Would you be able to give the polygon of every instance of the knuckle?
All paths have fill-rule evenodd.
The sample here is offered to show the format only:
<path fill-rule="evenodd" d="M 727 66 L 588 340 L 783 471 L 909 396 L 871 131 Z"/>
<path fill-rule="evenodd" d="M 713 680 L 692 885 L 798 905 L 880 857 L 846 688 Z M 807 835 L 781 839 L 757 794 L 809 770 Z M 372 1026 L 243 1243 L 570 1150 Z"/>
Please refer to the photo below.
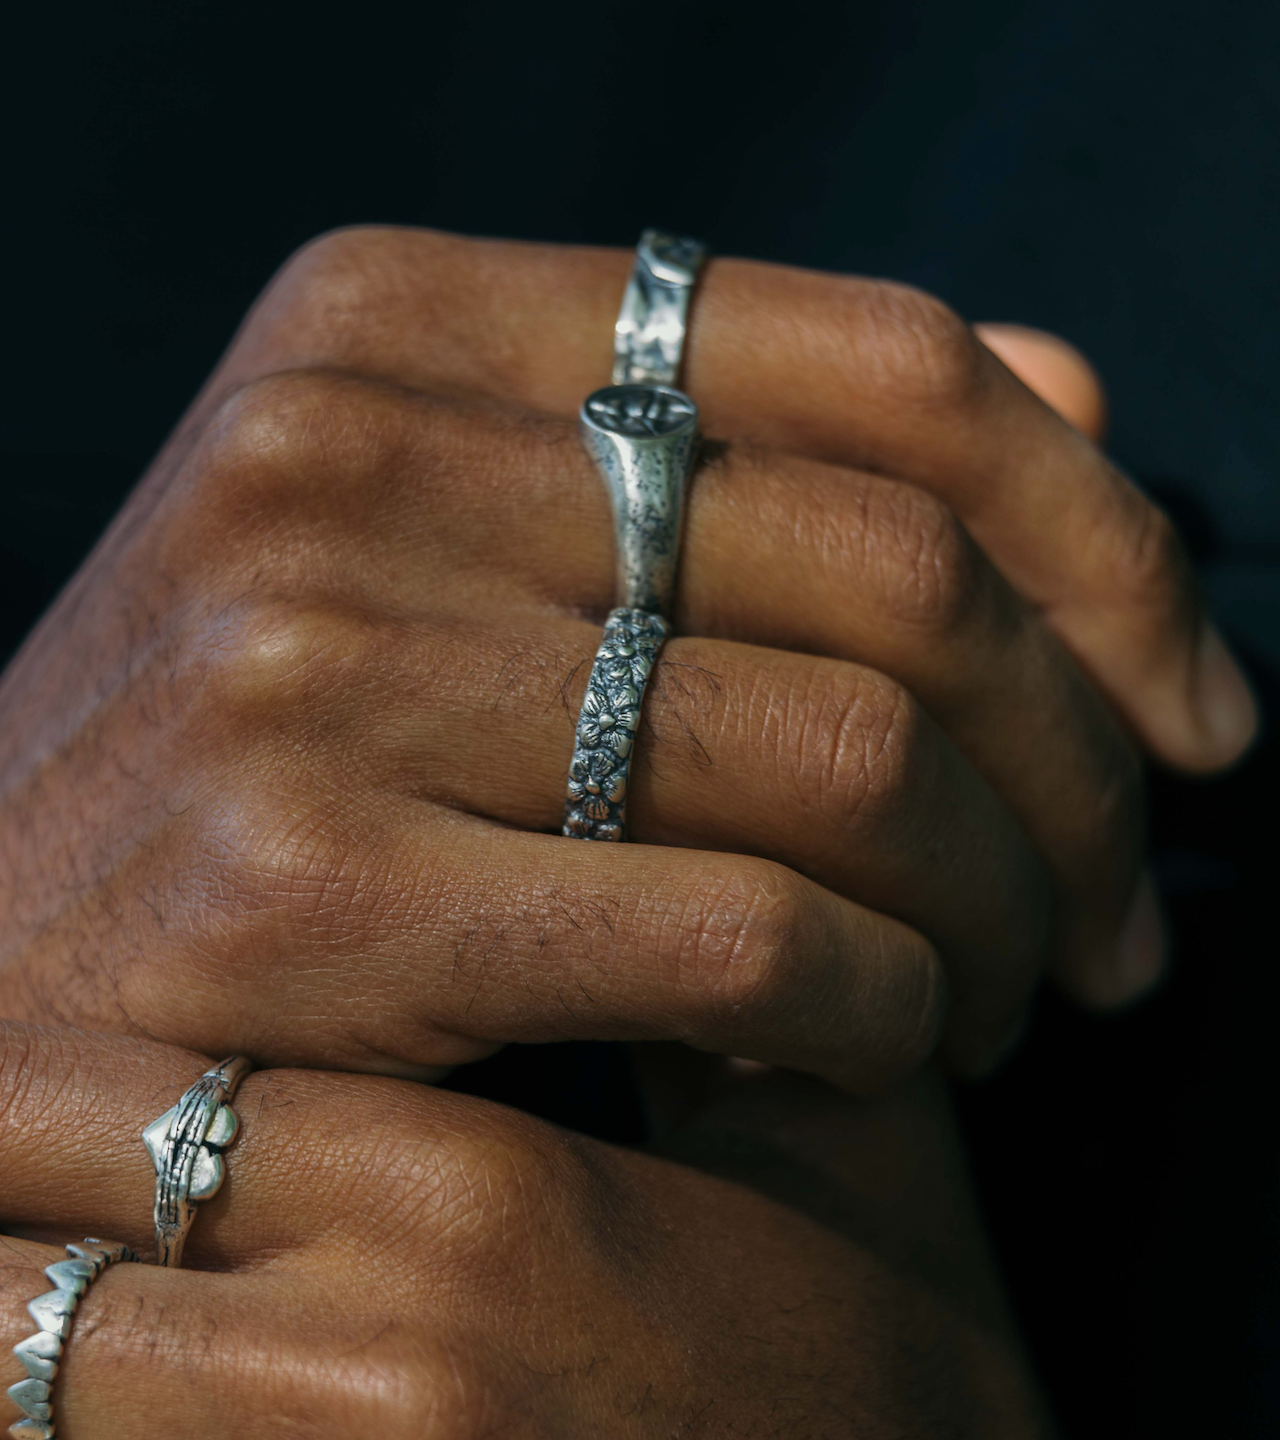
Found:
<path fill-rule="evenodd" d="M 232 834 L 219 836 L 210 829 L 203 838 L 209 852 L 223 851 L 217 870 L 218 893 L 213 898 L 218 910 L 239 921 L 240 949 L 233 962 L 247 976 L 261 966 L 264 949 L 280 945 L 279 926 L 286 925 L 289 954 L 327 945 L 345 948 L 369 911 L 374 910 L 378 878 L 363 848 L 321 803 L 293 806 L 285 816 L 274 816 L 269 794 L 248 796 Z"/>
<path fill-rule="evenodd" d="M 291 315 L 311 315 L 322 321 L 363 309 L 371 297 L 384 288 L 387 270 L 395 266 L 407 233 L 396 226 L 350 225 L 326 231 L 304 243 L 286 261 L 270 287 L 269 294 L 283 299 Z M 434 237 L 431 231 L 412 232 L 428 245 Z"/>
<path fill-rule="evenodd" d="M 300 507 L 309 495 L 323 495 L 336 475 L 375 468 L 389 437 L 388 396 L 378 385 L 323 370 L 280 371 L 245 383 L 225 398 L 202 434 L 184 477 L 198 504 L 186 507 L 206 544 L 214 523 L 221 533 L 256 538 L 261 553 L 277 542 L 283 524 L 298 522 Z"/>
<path fill-rule="evenodd" d="M 481 1435 L 488 1407 L 479 1377 L 461 1356 L 451 1356 L 442 1342 L 425 1341 L 388 1315 L 382 1329 L 353 1354 L 342 1354 L 318 1376 L 316 1385 L 307 1392 L 302 1412 L 293 1414 L 301 1434 L 315 1424 L 325 1433 L 373 1434 L 388 1440 L 470 1440 Z"/>
<path fill-rule="evenodd" d="M 341 349 L 368 330 L 370 318 L 403 300 L 412 285 L 414 303 L 429 303 L 431 289 L 446 290 L 458 255 L 474 246 L 474 242 L 440 231 L 392 226 L 360 225 L 336 228 L 311 239 L 290 256 L 268 289 L 261 314 L 262 321 L 287 329 L 297 342 Z"/>
<path fill-rule="evenodd" d="M 39 1047 L 35 1043 L 35 1033 L 27 1025 L 14 1021 L 0 1021 L 0 1133 L 11 1132 L 20 1133 L 35 1089 L 39 1084 L 37 1072 L 41 1068 Z"/>
<path fill-rule="evenodd" d="M 795 737 L 788 764 L 802 792 L 814 798 L 818 814 L 840 832 L 879 825 L 894 817 L 901 809 L 924 760 L 920 738 L 924 716 L 906 688 L 875 671 L 842 667 L 823 668 L 801 699 L 799 722 L 788 728 Z"/>
<path fill-rule="evenodd" d="M 1133 515 L 1113 530 L 1117 543 L 1111 547 L 1109 571 L 1126 602 L 1139 610 L 1163 611 L 1182 600 L 1190 591 L 1190 578 L 1181 539 L 1173 522 L 1165 512 L 1134 492 Z"/>
<path fill-rule="evenodd" d="M 313 237 L 301 245 L 286 261 L 281 275 L 294 271 L 324 271 L 344 267 L 359 268 L 379 253 L 380 249 L 394 239 L 398 232 L 396 227 L 364 224 L 337 226 Z"/>
<path fill-rule="evenodd" d="M 331 405 L 336 398 L 334 378 L 317 373 L 289 372 L 256 379 L 235 390 L 220 404 L 183 467 L 180 479 L 180 503 L 165 533 L 167 567 L 179 575 L 209 563 L 257 572 L 286 553 L 308 485 L 320 488 L 333 462 Z"/>
<path fill-rule="evenodd" d="M 205 433 L 219 472 L 232 472 L 245 463 L 267 460 L 314 458 L 309 447 L 319 438 L 316 423 L 326 412 L 340 381 L 323 371 L 298 370 L 278 372 L 246 382 L 223 400 Z"/>
<path fill-rule="evenodd" d="M 494 1117 L 465 1131 L 435 1138 L 430 1145 L 401 1148 L 389 1166 L 383 1239 L 398 1241 L 418 1226 L 427 1225 L 433 1246 L 448 1250 L 455 1263 L 462 1257 L 473 1284 L 498 1271 L 509 1280 L 530 1263 L 530 1248 L 551 1196 L 564 1187 L 574 1167 L 572 1147 L 547 1126 L 515 1116 Z"/>
<path fill-rule="evenodd" d="M 806 881 L 775 862 L 742 859 L 704 875 L 694 893 L 685 928 L 689 937 L 679 982 L 681 990 L 692 996 L 692 1007 L 701 1025 L 710 1020 L 716 1032 L 733 1036 L 786 1008 L 794 996 L 796 977 L 801 958 L 814 939 L 815 919 Z"/>
<path fill-rule="evenodd" d="M 267 593 L 248 597 L 226 614 L 203 653 L 208 665 L 208 709 L 225 724 L 228 717 L 275 725 L 288 716 L 305 712 L 309 733 L 318 738 L 335 706 L 344 706 L 355 694 L 366 693 L 385 656 L 388 661 L 394 653 L 394 638 L 341 605 L 320 599 L 296 598 Z"/>
<path fill-rule="evenodd" d="M 869 343 L 869 359 L 882 380 L 900 402 L 931 410 L 957 408 L 969 401 L 983 373 L 980 349 L 968 325 L 942 301 L 914 287 L 886 282 L 870 287 L 860 304 L 858 322 Z"/>
<path fill-rule="evenodd" d="M 864 940 L 860 980 L 854 998 L 858 1016 L 858 1044 L 848 1044 L 848 1031 L 841 1027 L 825 1037 L 832 1071 L 848 1089 L 861 1094 L 885 1089 L 917 1071 L 935 1055 L 947 1032 L 951 1016 L 951 993 L 941 958 L 925 938 L 904 928 L 870 933 Z"/>
<path fill-rule="evenodd" d="M 477 483 L 485 478 L 504 419 L 480 407 L 409 392 L 391 382 L 320 368 L 277 371 L 245 383 L 224 399 L 202 433 L 182 471 L 179 495 L 166 530 L 166 560 L 177 571 L 209 565 L 220 584 L 230 565 L 236 576 L 310 574 L 318 570 L 317 555 L 370 540 L 385 545 L 390 528 L 428 492 L 451 512 L 476 517 L 475 484 L 459 485 L 460 472 Z M 346 584 L 359 586 L 347 567 Z"/>
<path fill-rule="evenodd" d="M 95 1092 L 120 1084 L 137 1058 L 98 1036 L 70 1029 L 40 1026 L 0 1019 L 0 1134 L 7 1134 L 10 1154 L 16 1154 L 19 1147 L 38 1147 L 53 1133 L 93 1112 Z"/>
<path fill-rule="evenodd" d="M 971 619 L 984 597 L 984 571 L 976 548 L 950 507 L 917 487 L 882 482 L 867 493 L 864 531 L 866 559 L 879 583 L 879 591 L 893 616 L 908 626 L 944 638 L 955 634 Z"/>

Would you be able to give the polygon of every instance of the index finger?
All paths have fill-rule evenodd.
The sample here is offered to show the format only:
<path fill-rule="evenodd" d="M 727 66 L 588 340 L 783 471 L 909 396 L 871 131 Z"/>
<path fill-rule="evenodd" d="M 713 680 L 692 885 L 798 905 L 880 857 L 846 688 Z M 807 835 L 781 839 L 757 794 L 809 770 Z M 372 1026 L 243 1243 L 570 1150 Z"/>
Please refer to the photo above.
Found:
<path fill-rule="evenodd" d="M 749 437 L 767 446 L 894 475 L 931 490 L 949 504 L 1017 590 L 1040 609 L 1066 645 L 1157 756 L 1187 770 L 1213 770 L 1236 759 L 1256 732 L 1257 714 L 1248 686 L 1204 609 L 1189 565 L 1170 521 L 1085 437 L 1028 390 L 945 304 L 899 284 L 725 258 L 710 264 L 694 303 L 685 377 L 711 433 Z M 461 387 L 568 414 L 608 373 L 613 322 L 631 261 L 628 252 L 459 238 L 428 231 L 383 229 L 340 231 L 311 244 L 289 263 L 255 312 L 210 392 L 283 368 L 337 366 L 421 388 Z"/>

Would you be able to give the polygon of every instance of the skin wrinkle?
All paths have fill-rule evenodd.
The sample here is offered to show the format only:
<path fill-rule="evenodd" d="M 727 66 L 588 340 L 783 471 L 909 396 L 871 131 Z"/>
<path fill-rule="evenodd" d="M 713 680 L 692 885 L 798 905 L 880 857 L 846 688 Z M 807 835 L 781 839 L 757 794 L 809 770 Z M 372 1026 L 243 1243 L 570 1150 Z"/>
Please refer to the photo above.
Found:
<path fill-rule="evenodd" d="M 297 710 L 310 710 L 313 717 L 317 708 L 314 703 L 315 697 L 326 690 L 333 690 L 333 685 L 326 685 L 323 664 L 325 649 L 321 647 L 320 660 L 311 656 L 311 663 L 292 668 L 286 665 L 260 677 L 255 683 L 261 685 L 262 693 L 271 697 L 272 714 L 281 711 L 281 683 L 290 684 L 300 676 L 304 682 L 297 690 Z M 310 405 L 310 391 L 306 386 L 314 386 L 314 376 L 303 379 L 292 377 L 286 382 L 274 382 L 263 384 L 261 399 L 269 399 L 272 384 L 287 387 L 291 386 L 296 400 L 300 395 L 305 402 L 301 425 L 294 419 L 284 418 L 281 423 L 281 433 L 288 433 L 291 425 L 301 436 L 301 445 L 315 444 L 318 409 L 312 404 L 310 409 L 305 409 L 305 405 Z M 323 919 L 320 912 L 321 898 L 325 892 L 325 882 L 319 887 L 312 887 L 307 877 L 304 858 L 299 855 L 298 862 L 305 883 L 293 890 L 287 886 L 280 897 L 285 906 L 295 903 L 302 914 L 307 914 L 307 906 L 315 906 L 310 918 L 312 922 Z M 356 448 L 369 449 L 371 435 L 383 446 L 389 432 L 389 420 L 384 418 L 371 427 L 368 422 L 363 427 L 363 436 Z M 684 726 L 691 754 L 697 762 L 706 762 L 711 756 L 701 734 L 691 733 L 684 721 L 684 717 L 677 716 Z M 504 700 L 513 693 L 514 676 L 510 666 L 519 662 L 513 657 L 508 657 L 508 666 L 502 673 L 502 687 L 495 698 L 495 707 L 501 707 Z M 242 443 L 250 456 L 261 456 L 263 449 L 262 437 L 250 427 Z M 338 441 L 350 444 L 352 426 L 348 425 L 337 434 Z M 369 611 L 365 609 L 359 615 L 359 624 L 367 629 L 369 625 Z M 338 917 L 350 901 L 342 896 L 338 896 Z M 570 1011 L 563 1002 L 563 990 L 556 1001 L 567 1015 Z M 268 427 L 275 424 L 278 416 L 268 414 Z M 282 841 L 287 846 L 292 839 L 286 834 Z M 353 745 L 352 753 L 360 753 L 360 746 Z M 273 438 L 267 449 L 275 449 L 275 443 Z M 345 685 L 344 690 L 351 694 L 351 685 Z M 312 719 L 307 722 L 314 726 L 316 720 Z M 334 382 L 323 382 L 331 387 Z M 360 688 L 357 684 L 356 693 L 360 694 Z M 550 432 L 544 424 L 544 433 Z M 527 652 L 520 651 L 521 658 Z M 154 887 L 151 896 L 157 893 Z M 357 886 L 364 883 L 357 880 Z"/>
<path fill-rule="evenodd" d="M 937 1034 L 945 979 L 937 954 L 904 924 L 853 905 L 894 849 L 936 882 L 969 856 L 997 856 L 965 899 L 991 916 L 997 947 L 1026 920 L 1001 892 L 1026 880 L 1018 849 L 997 855 L 1000 823 L 948 832 L 945 817 L 975 811 L 957 777 L 971 761 L 1006 806 L 1044 817 L 1042 847 L 1062 854 L 1047 795 L 996 762 L 1010 712 L 1043 747 L 1059 797 L 1090 791 L 1115 737 L 1084 746 L 1053 701 L 1002 650 L 997 620 L 966 607 L 997 572 L 975 549 L 957 559 L 926 525 L 836 493 L 884 483 L 841 467 L 873 450 L 900 481 L 956 485 L 926 504 L 951 505 L 980 476 L 990 516 L 1016 511 L 1008 476 L 1097 496 L 1098 470 L 1087 448 L 1052 454 L 1052 434 L 981 357 L 965 371 L 969 333 L 938 303 L 894 289 L 716 261 L 700 301 L 690 380 L 729 446 L 693 487 L 686 630 L 652 691 L 634 798 L 637 831 L 666 841 L 585 853 L 520 828 L 555 823 L 565 762 L 537 728 L 572 692 L 612 583 L 607 506 L 573 443 L 563 402 L 598 359 L 627 257 L 362 231 L 322 242 L 297 259 L 234 348 L 194 422 L 36 647 L 48 674 L 5 717 L 18 765 L 41 752 L 43 826 L 21 842 L 22 806 L 0 812 L 12 917 L 0 995 L 54 993 L 81 969 L 83 1018 L 120 1023 L 127 1002 L 154 1031 L 195 1044 L 252 1037 L 269 1059 L 340 1065 L 427 1054 L 464 1007 L 486 1037 L 677 1032 L 696 1042 L 779 1048 L 846 1083 L 871 1084 L 922 1058 Z M 595 1354 L 618 1355 L 609 1393 L 651 1397 L 638 1419 L 648 1431 L 758 1429 L 780 1397 L 799 1397 L 776 1427 L 929 1434 L 917 1408 L 939 1394 L 954 1430 L 982 1347 L 913 1291 L 909 1264 L 892 1275 L 790 1209 L 774 1215 L 746 1190 L 614 1155 L 619 1188 L 570 1167 L 542 1131 L 510 1129 L 482 1107 L 333 1074 L 259 1097 L 234 1161 L 236 1227 L 221 1196 L 201 1220 L 196 1253 L 226 1267 L 232 1242 L 268 1258 L 233 1279 L 287 1337 L 309 1330 L 327 1355 L 351 1340 L 325 1331 L 319 1273 L 401 1298 L 421 1355 L 446 1330 L 499 1402 L 446 1430 L 608 1434 L 609 1415 L 576 1407 Z M 869 636 L 882 644 L 868 663 L 940 720 L 956 751 L 924 757 L 913 733 L 902 779 L 843 693 L 814 677 L 850 664 Z M 514 1175 L 488 1171 L 473 1246 L 441 1211 L 414 1146 L 466 1148 L 426 1117 L 441 1114 L 525 1164 Z M 815 884 L 798 875 L 849 821 L 838 792 L 859 762 L 890 772 L 862 852 Z M 260 1415 L 296 1430 L 336 1423 L 353 1376 L 302 1372 L 261 1396 Z M 824 519 L 863 531 L 808 558 L 791 519 L 807 490 Z M 264 1130 L 311 1137 L 255 1192 Z M 502 1309 L 504 1271 L 535 1276 L 546 1305 Z M 382 1218 L 400 1253 L 362 1251 L 350 1216 Z M 364 1423 L 425 1440 L 393 1394 Z M 383 1210 L 382 1172 L 402 1165 L 409 1219 Z M 1123 876 L 1137 845 L 1097 845 L 1088 864 Z M 998 668 L 1000 704 L 981 707 L 964 672 Z M 645 1223 L 615 1224 L 616 1190 L 647 1197 Z M 759 448 L 742 463 L 732 397 L 742 395 Z M 544 307 L 561 314 L 562 364 L 546 365 Z M 839 1337 L 823 1328 L 817 1288 L 845 1297 Z M 81 717 L 68 748 L 44 752 L 59 711 Z M 944 910 L 933 882 L 911 918 L 936 931 Z M 226 1322 L 252 1355 L 273 1353 L 243 1316 Z M 716 813 L 688 804 L 714 759 Z M 414 1144 L 362 1170 L 365 1136 L 388 1152 L 406 1131 Z M 799 1300 L 807 1328 L 799 1339 L 770 1313 Z M 584 1197 L 608 1243 L 582 1248 Z M 732 348 L 742 313 L 760 314 L 753 346 Z M 110 1286 L 193 1285 L 180 1277 L 137 1274 Z M 747 1358 L 734 1319 L 748 1315 L 763 1344 Z M 558 1322 L 583 1313 L 599 1326 L 586 1343 Z M 456 389 L 480 383 L 506 400 L 460 401 Z M 279 1211 L 246 1233 L 254 1195 Z M 779 388 L 776 364 L 821 383 Z M 252 649 L 255 625 L 280 647 L 275 657 Z M 771 755 L 742 717 L 768 719 Z M 449 356 L 454 395 L 429 371 Z M 115 590 L 132 596 L 122 613 L 99 602 Z M 153 1316 L 180 1314 L 155 1288 Z M 384 1333 L 364 1309 L 356 1336 Z M 948 728 L 969 699 L 970 730 Z M 644 1253 L 623 1282 L 627 1245 Z M 194 438 L 218 404 L 217 432 Z M 1063 867 L 1059 899 L 1082 872 Z M 764 636 L 787 657 L 744 644 Z"/>

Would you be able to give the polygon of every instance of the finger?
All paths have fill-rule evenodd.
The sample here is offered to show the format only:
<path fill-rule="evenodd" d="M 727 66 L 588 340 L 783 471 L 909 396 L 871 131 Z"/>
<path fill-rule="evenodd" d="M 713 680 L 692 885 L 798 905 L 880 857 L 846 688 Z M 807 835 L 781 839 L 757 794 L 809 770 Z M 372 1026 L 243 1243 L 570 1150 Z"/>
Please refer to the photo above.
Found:
<path fill-rule="evenodd" d="M 1105 434 L 1107 422 L 1106 396 L 1098 375 L 1082 354 L 1062 338 L 1052 333 L 1015 324 L 982 322 L 974 326 L 975 334 L 1031 391 L 1093 441 L 1100 441 Z"/>
<path fill-rule="evenodd" d="M 118 924 L 151 935 L 140 910 L 163 917 L 163 942 L 112 955 L 109 967 L 53 933 L 36 937 L 2 979 L 0 1004 L 8 1014 L 40 1016 L 53 993 L 63 1014 L 212 1051 L 241 1048 L 269 1062 L 379 1069 L 460 1063 L 506 1042 L 569 1038 L 670 1039 L 814 1071 L 853 1088 L 873 1087 L 917 1064 L 938 1036 L 945 1005 L 936 952 L 919 934 L 765 860 L 638 846 L 602 846 L 514 832 L 357 782 L 335 795 L 327 756 L 313 773 L 301 773 L 240 738 L 248 769 L 213 779 L 170 831 L 166 875 L 137 854 L 109 877 Z M 1012 1022 L 974 995 L 965 1037 L 984 1059 Z M 496 753 L 473 728 L 467 737 L 481 762 Z M 356 752 L 377 757 L 366 728 Z M 243 782 L 261 772 L 274 777 L 268 788 Z M 128 878 L 134 865 L 146 869 L 146 882 Z M 1009 985 L 992 987 L 1007 1007 Z"/>
<path fill-rule="evenodd" d="M 79 1300 L 52 1386 L 53 1415 L 60 1440 L 158 1440 L 173 1433 L 176 1416 L 185 1440 L 271 1434 L 292 1372 L 279 1348 L 279 1337 L 297 1329 L 273 1303 L 268 1285 L 249 1296 L 231 1277 L 116 1263 L 98 1275 Z M 0 1387 L 30 1378 L 11 1348 L 34 1334 L 27 1303 L 52 1289 L 43 1267 L 68 1258 L 64 1246 L 0 1238 Z M 262 1357 L 273 1351 L 280 1368 L 263 1364 L 254 1352 L 260 1345 Z M 15 1404 L 0 1424 L 21 1418 Z M 274 1345 L 265 1344 L 274 1322 L 277 1326 Z M 252 1394 L 252 1407 L 241 1403 Z"/>
<path fill-rule="evenodd" d="M 339 905 L 347 962 L 366 985 L 378 971 L 362 946 L 357 918 L 396 945 L 409 944 L 422 917 L 400 913 L 404 936 L 397 942 L 385 910 L 418 883 L 417 867 L 456 839 L 433 814 L 381 833 L 383 797 L 414 795 L 519 826 L 559 828 L 574 722 L 600 631 L 589 622 L 507 620 L 373 626 L 367 606 L 345 614 L 286 605 L 222 618 L 224 663 L 216 684 L 227 715 L 225 764 L 210 764 L 207 785 L 183 798 L 164 848 L 174 879 L 156 885 L 156 841 L 134 860 L 152 875 L 146 886 L 118 867 L 107 882 L 133 925 L 162 915 L 164 964 L 147 978 L 116 976 L 123 1010 L 168 1039 L 215 1049 L 233 1034 L 279 1062 L 324 1063 L 325 1051 L 264 1051 L 253 1031 L 174 1031 L 167 1005 L 185 1006 L 191 991 L 164 978 L 184 950 L 187 971 L 207 971 L 208 934 L 258 968 L 258 980 L 237 1000 L 236 1013 L 278 1006 L 271 976 L 284 971 L 293 1025 L 319 955 L 337 943 L 328 932 Z M 1045 954 L 1050 910 L 1046 878 L 1030 846 L 986 785 L 902 689 L 865 668 L 719 642 L 672 641 L 647 699 L 648 730 L 633 780 L 633 836 L 691 849 L 735 852 L 772 861 L 918 928 L 943 952 L 956 981 L 950 1038 L 956 1058 L 973 1067 L 992 1057 L 1013 1027 Z M 59 966 L 60 934 L 32 940 L 4 988 L 20 1004 L 26 975 Z M 475 948 L 451 930 L 422 956 L 440 983 L 458 967 L 454 947 Z M 307 1013 L 346 1016 L 345 1001 L 309 999 Z M 632 967 L 644 934 L 629 939 L 615 963 Z M 579 846 L 554 841 L 557 863 L 573 867 Z M 461 1033 L 495 1042 L 531 1037 L 473 1028 Z M 309 762 L 299 767 L 294 733 L 309 733 Z M 210 893 L 232 901 L 236 934 Z M 451 1063 L 468 1055 L 413 1056 L 418 1063 Z M 659 864 L 653 852 L 637 864 L 639 874 Z M 388 974 L 372 993 L 396 993 Z M 421 1015 L 437 1014 L 424 991 Z M 474 926 L 489 933 L 483 906 Z"/>
<path fill-rule="evenodd" d="M 1056 889 L 1058 967 L 1077 995 L 1096 1004 L 1125 1000 L 1155 977 L 1161 951 L 1125 941 L 1143 845 L 1141 778 L 1136 754 L 1107 708 L 1039 617 L 1012 592 L 942 503 L 917 488 L 828 465 L 732 445 L 713 455 L 692 486 L 677 625 L 681 631 L 849 660 L 889 675 L 916 698 L 995 791 L 1043 857 Z M 456 612 L 466 618 L 526 611 L 531 599 L 577 613 L 607 610 L 614 580 L 608 500 L 566 423 L 513 410 L 448 404 L 344 377 L 284 376 L 250 387 L 224 410 L 217 438 L 201 461 L 211 477 L 184 511 L 223 536 L 216 564 L 243 548 L 246 586 L 261 585 L 261 535 L 278 530 L 290 540 L 272 580 L 290 591 L 313 585 L 315 572 L 339 576 L 357 615 Z M 948 950 L 954 935 L 929 927 L 922 909 L 901 911 L 883 889 L 859 893 L 852 863 L 875 865 L 877 849 L 853 851 L 832 836 L 833 851 L 851 862 L 838 875 L 812 858 L 810 845 L 788 860 L 856 898 L 906 916 Z M 381 644 L 363 617 L 336 650 L 365 676 L 395 664 L 395 625 Z M 282 634 L 308 627 L 318 657 L 329 624 L 339 636 L 344 622 L 335 614 L 287 617 Z M 321 684 L 310 696 L 309 729 L 333 692 Z M 761 841 L 745 827 L 727 847 L 760 853 Z M 1015 934 L 999 924 L 984 941 L 997 949 Z M 174 566 L 197 538 L 182 533 L 174 540 Z M 704 837 L 667 830 L 674 843 L 702 844 Z M 496 657 L 504 678 L 523 657 Z M 254 504 L 244 502 L 245 471 L 253 473 Z M 986 803 L 967 810 L 974 824 L 991 813 Z M 512 499 L 509 474 L 521 476 L 519 499 Z M 760 819 L 767 840 L 775 841 L 771 818 Z"/>
<path fill-rule="evenodd" d="M 923 932 L 942 955 L 951 979 L 950 1045 L 953 1057 L 975 1068 L 989 1062 L 1013 1030 L 1046 954 L 1051 915 L 1049 885 L 1034 852 L 985 784 L 903 689 L 867 669 L 733 644 L 681 639 L 669 642 L 646 691 L 643 730 L 627 790 L 632 840 L 766 858 Z M 365 734 L 368 745 L 384 744 L 387 777 L 415 770 L 423 793 L 527 829 L 557 828 L 563 816 L 567 755 L 598 632 L 591 624 L 563 622 L 545 630 L 478 631 L 465 638 L 466 667 L 450 664 L 447 648 L 429 639 L 414 663 L 422 686 L 408 681 L 379 706 L 383 725 Z M 456 646 L 460 635 L 451 628 L 443 645 Z M 486 743 L 477 748 L 467 740 L 483 731 Z"/>
<path fill-rule="evenodd" d="M 1236 759 L 1256 732 L 1256 709 L 1247 685 L 1202 606 L 1189 566 L 1169 521 L 1086 439 L 1031 393 L 945 306 L 907 287 L 737 261 L 713 261 L 700 287 L 689 346 L 687 378 L 711 434 L 752 436 L 773 447 L 895 475 L 930 489 L 948 502 L 1018 590 L 1036 605 L 1157 756 L 1190 770 L 1215 769 Z M 608 340 L 630 257 L 618 252 L 467 241 L 426 231 L 342 232 L 304 250 L 269 293 L 209 394 L 277 368 L 334 365 L 419 386 L 466 387 L 569 414 L 607 371 Z"/>
<path fill-rule="evenodd" d="M 133 1246 L 142 1257 L 154 1256 L 153 1202 L 156 1172 L 141 1137 L 145 1127 L 167 1111 L 212 1061 L 166 1045 L 77 1030 L 46 1028 L 7 1020 L 0 1023 L 0 1199 L 7 1226 L 38 1227 L 46 1236 L 100 1234 Z M 219 1263 L 225 1266 L 249 1263 L 277 1243 L 294 1244 L 275 1229 L 265 1209 L 238 1207 L 238 1224 L 219 1249 Z M 225 1209 L 234 1181 L 200 1209 L 200 1218 L 214 1221 Z M 233 1103 L 237 1114 L 254 1101 L 243 1088 Z M 202 1254 L 193 1230 L 193 1257 Z"/>
<path fill-rule="evenodd" d="M 159 1440 L 176 1432 L 195 1440 L 279 1434 L 407 1433 L 431 1413 L 430 1391 L 406 1404 L 413 1374 L 436 1374 L 429 1343 L 465 1275 L 473 1290 L 504 1262 L 493 1200 L 501 1192 L 509 1226 L 518 1182 L 555 1143 L 546 1126 L 528 1140 L 504 1108 L 402 1082 L 301 1072 L 251 1074 L 234 1101 L 242 1123 L 220 1192 L 199 1206 L 182 1270 L 130 1264 L 110 1266 L 83 1293 L 59 1365 L 53 1397 L 58 1434 L 70 1440 Z M 0 1029 L 0 1201 L 10 1224 L 64 1238 L 105 1233 L 150 1254 L 152 1174 L 139 1129 L 209 1066 L 209 1060 L 153 1043 L 5 1023 Z M 25 1378 L 9 1347 L 34 1333 L 26 1304 L 51 1288 L 42 1267 L 67 1256 L 61 1246 L 0 1238 L 0 1348 L 5 1386 Z M 384 1335 L 412 1313 L 423 1321 L 412 1368 Z M 354 1253 L 352 1217 L 371 1166 L 377 1174 L 377 1207 L 362 1210 Z M 317 1293 L 329 1299 L 356 1273 L 361 1287 L 341 1304 L 314 1304 Z M 432 1240 L 414 1250 L 406 1273 L 406 1238 L 416 1231 Z"/>
<path fill-rule="evenodd" d="M 389 1078 L 289 1070 L 257 1070 L 248 1074 L 231 1102 L 240 1123 L 217 1194 L 198 1204 L 184 1252 L 183 1272 L 217 1270 L 255 1279 L 255 1294 L 266 1296 L 269 1276 L 310 1271 L 350 1245 L 354 1179 L 377 1173 L 388 1216 L 416 1199 L 441 1232 L 457 1230 L 460 1247 L 475 1220 L 476 1197 L 465 1192 L 466 1175 L 483 1176 L 497 1123 L 511 1114 L 502 1107 Z M 155 1041 L 3 1020 L 0 1024 L 0 1201 L 7 1228 L 47 1241 L 96 1234 L 127 1243 L 148 1263 L 155 1252 L 153 1205 L 156 1175 L 141 1132 L 174 1104 L 214 1062 L 208 1057 Z M 378 1217 L 365 1215 L 363 1238 L 371 1248 L 380 1237 Z M 27 1293 L 26 1301 L 49 1288 L 47 1283 Z"/>

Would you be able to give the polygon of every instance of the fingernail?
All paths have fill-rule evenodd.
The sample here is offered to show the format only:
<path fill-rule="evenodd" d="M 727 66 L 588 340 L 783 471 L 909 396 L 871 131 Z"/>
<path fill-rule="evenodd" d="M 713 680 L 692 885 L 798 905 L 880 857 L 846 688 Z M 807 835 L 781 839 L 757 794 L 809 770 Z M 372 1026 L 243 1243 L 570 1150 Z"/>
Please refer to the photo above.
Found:
<path fill-rule="evenodd" d="M 1242 671 L 1214 626 L 1205 621 L 1200 637 L 1194 686 L 1201 723 L 1215 753 L 1213 758 L 1218 763 L 1225 764 L 1242 754 L 1257 733 L 1259 719 L 1257 704 Z"/>
<path fill-rule="evenodd" d="M 1140 882 L 1121 930 L 1116 955 L 1113 1003 L 1120 1004 L 1136 997 L 1154 984 L 1164 969 L 1167 951 L 1165 926 L 1158 897 L 1151 875 L 1147 872 Z"/>

